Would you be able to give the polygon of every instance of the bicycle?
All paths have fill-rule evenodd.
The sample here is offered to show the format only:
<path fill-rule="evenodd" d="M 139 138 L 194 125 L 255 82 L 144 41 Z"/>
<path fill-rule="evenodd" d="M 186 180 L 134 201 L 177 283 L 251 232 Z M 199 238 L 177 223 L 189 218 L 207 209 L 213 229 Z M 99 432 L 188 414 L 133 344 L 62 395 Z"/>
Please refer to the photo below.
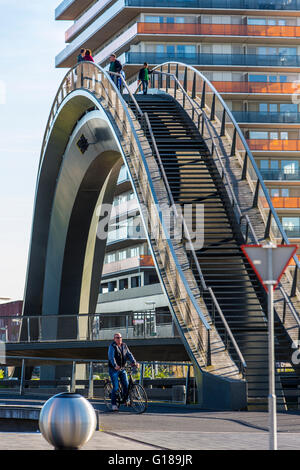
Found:
<path fill-rule="evenodd" d="M 116 404 L 119 408 L 123 403 L 131 407 L 136 413 L 141 414 L 145 412 L 147 408 L 148 404 L 148 399 L 147 394 L 143 386 L 135 383 L 132 377 L 132 368 L 127 366 L 128 380 L 129 384 L 128 389 L 128 395 L 124 397 L 122 386 L 119 379 L 119 388 L 117 394 L 116 400 Z M 108 378 L 104 387 L 104 401 L 107 408 L 111 411 L 112 408 L 111 401 L 112 386 L 111 382 Z"/>

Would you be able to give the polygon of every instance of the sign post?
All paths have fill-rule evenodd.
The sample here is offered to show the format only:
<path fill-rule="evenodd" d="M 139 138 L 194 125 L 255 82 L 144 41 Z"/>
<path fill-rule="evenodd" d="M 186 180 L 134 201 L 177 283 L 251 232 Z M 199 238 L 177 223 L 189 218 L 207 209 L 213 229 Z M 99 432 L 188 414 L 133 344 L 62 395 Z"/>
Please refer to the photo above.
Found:
<path fill-rule="evenodd" d="M 275 380 L 275 364 L 274 341 L 274 291 L 291 258 L 295 253 L 297 249 L 297 245 L 281 245 L 277 246 L 272 243 L 264 245 L 242 245 L 241 248 L 257 275 L 260 281 L 268 293 L 268 346 L 269 368 L 269 391 L 268 400 L 269 422 L 269 450 L 277 450 L 277 426 L 276 403 Z"/>

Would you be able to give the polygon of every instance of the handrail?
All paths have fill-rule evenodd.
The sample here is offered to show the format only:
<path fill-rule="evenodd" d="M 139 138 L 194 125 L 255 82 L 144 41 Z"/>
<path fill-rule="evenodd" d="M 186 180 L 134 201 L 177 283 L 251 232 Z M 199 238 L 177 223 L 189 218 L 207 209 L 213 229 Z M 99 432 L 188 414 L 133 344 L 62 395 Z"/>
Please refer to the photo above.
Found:
<path fill-rule="evenodd" d="M 223 111 L 227 114 L 223 116 L 224 122 L 227 115 L 233 125 L 236 132 L 241 140 L 244 147 L 246 157 L 244 158 L 249 158 L 256 175 L 269 207 L 283 240 L 287 245 L 290 244 L 289 240 L 283 228 L 266 187 L 263 179 L 250 149 L 245 138 L 232 113 L 225 102 L 220 94 L 208 79 L 199 71 L 193 67 L 189 65 L 179 62 L 170 62 L 166 62 L 153 68 L 156 73 L 160 73 L 167 74 L 167 72 L 163 72 L 156 69 L 161 68 L 164 66 L 181 66 L 192 71 L 197 75 L 208 85 L 215 96 L 216 96 L 223 107 Z M 300 263 L 295 254 L 293 258 L 295 261 L 297 269 L 300 269 Z M 175 74 L 170 74 L 173 75 L 175 78 Z M 186 93 L 187 97 L 189 95 Z"/>
<path fill-rule="evenodd" d="M 245 242 L 247 242 L 249 228 L 256 244 L 259 243 L 255 232 L 248 215 L 243 215 L 236 198 L 225 167 L 220 157 L 218 147 L 215 143 L 215 139 L 210 130 L 208 123 L 208 118 L 201 108 L 198 108 L 195 103 L 181 84 L 175 74 L 168 72 L 164 72 L 161 70 L 156 70 L 159 66 L 162 70 L 163 65 L 180 65 L 191 68 L 195 72 L 199 73 L 201 76 L 216 94 L 226 109 L 230 118 L 232 117 L 232 121 L 238 133 L 242 135 L 242 142 L 246 144 L 246 153 L 249 152 L 249 157 L 253 157 L 240 129 L 223 99 L 222 98 L 210 82 L 198 71 L 192 67 L 188 66 L 185 64 L 172 62 L 163 64 L 154 68 L 152 73 L 165 75 L 172 78 L 192 106 L 193 110 L 199 115 L 199 110 L 209 134 L 210 138 L 213 141 L 212 154 L 215 150 L 222 169 L 221 177 L 226 179 L 226 183 L 230 191 L 233 202 L 232 206 L 236 208 L 239 214 L 239 224 L 241 225 L 243 219 L 245 219 L 247 224 L 246 227 L 246 238 Z M 299 328 L 299 336 L 300 334 L 300 318 L 295 308 L 283 288 L 281 283 L 279 283 L 279 289 L 283 296 L 284 306 L 288 305 L 289 308 Z M 256 165 L 255 165 L 260 181 L 262 178 Z M 285 234 L 285 239 L 290 243 Z M 299 263 L 298 258 L 296 257 L 298 264 L 296 270 Z M 271 208 L 274 208 L 271 201 Z M 171 87 L 166 85 L 166 89 Z M 281 227 L 280 220 L 279 223 Z M 277 213 L 276 216 L 278 218 Z"/>
<path fill-rule="evenodd" d="M 51 109 L 44 137 L 42 148 L 41 163 L 42 163 L 47 142 L 60 106 L 63 101 L 73 90 L 82 89 L 93 92 L 96 97 L 100 96 L 102 106 L 115 116 L 115 120 L 124 141 L 124 155 L 132 181 L 135 176 L 131 175 L 130 165 L 132 165 L 136 176 L 141 169 L 144 183 L 150 189 L 146 192 L 138 178 L 141 196 L 138 195 L 139 204 L 141 197 L 145 199 L 146 205 L 159 207 L 158 197 L 156 193 L 148 164 L 129 109 L 112 77 L 117 75 L 138 110 L 139 106 L 122 76 L 105 70 L 93 63 L 88 63 L 81 63 L 73 66 L 65 76 L 60 86 Z M 205 356 L 208 364 L 209 339 L 202 331 L 203 326 L 208 334 L 211 328 L 204 316 L 198 303 L 186 278 L 182 267 L 178 259 L 173 246 L 168 236 L 168 231 L 161 213 L 157 209 L 153 217 L 164 235 L 164 253 L 160 250 L 161 255 L 165 254 L 165 258 L 161 258 L 162 266 L 166 274 L 170 292 L 177 303 L 178 310 L 183 320 L 192 326 L 187 328 L 186 332 L 182 331 L 183 339 L 186 343 L 191 355 L 195 357 L 186 335 L 188 335 L 198 351 Z M 148 240 L 153 252 L 155 252 L 149 235 L 147 234 Z M 84 76 L 83 70 L 88 70 L 91 76 Z M 171 277 L 171 268 L 175 270 L 176 276 Z M 156 240 L 157 245 L 161 244 L 162 238 L 160 237 Z M 129 161 L 127 155 L 133 155 Z M 179 321 L 177 316 L 174 312 L 177 323 Z M 173 311 L 172 302 L 169 297 L 171 307 Z M 168 294 L 168 286 L 164 285 Z M 158 262 L 154 256 L 155 261 L 158 267 Z M 196 364 L 200 362 L 195 358 Z M 196 342 L 193 334 L 197 338 Z M 116 99 L 116 105 L 113 104 Z M 200 345 L 203 345 L 201 350 Z"/>
<path fill-rule="evenodd" d="M 236 350 L 243 368 L 246 369 L 247 365 L 237 344 L 235 340 L 228 324 L 226 321 L 218 302 L 214 294 L 212 289 L 207 287 L 201 268 L 192 243 L 189 233 L 183 217 L 182 219 L 184 230 L 188 239 L 190 248 L 197 271 L 201 282 L 202 288 L 202 293 L 204 291 L 209 293 L 214 304 L 217 310 L 234 347 Z M 178 217 L 178 215 L 173 197 L 168 181 L 158 150 L 156 151 L 159 164 L 168 193 L 171 204 L 175 207 L 176 213 Z M 165 73 L 165 74 L 173 77 L 177 85 L 185 95 L 188 100 L 199 117 L 201 115 L 206 118 L 206 117 L 202 110 L 198 110 L 189 96 L 186 92 L 177 78 L 173 74 Z M 234 194 L 228 179 L 228 183 L 232 192 L 232 196 L 234 199 L 238 208 L 239 207 Z M 227 179 L 227 174 L 225 170 L 224 166 L 218 154 L 219 159 L 222 166 Z M 212 140 L 213 140 L 210 130 L 206 122 L 205 123 L 207 128 Z M 145 113 L 147 117 L 146 118 L 149 123 L 149 127 L 151 128 L 151 125 L 149 121 L 148 115 Z M 140 86 L 139 84 L 135 92 L 136 93 Z M 239 208 L 240 216 L 242 218 L 242 214 Z M 155 136 L 151 136 L 152 140 Z M 216 148 L 217 152 L 218 152 L 217 146 Z"/>

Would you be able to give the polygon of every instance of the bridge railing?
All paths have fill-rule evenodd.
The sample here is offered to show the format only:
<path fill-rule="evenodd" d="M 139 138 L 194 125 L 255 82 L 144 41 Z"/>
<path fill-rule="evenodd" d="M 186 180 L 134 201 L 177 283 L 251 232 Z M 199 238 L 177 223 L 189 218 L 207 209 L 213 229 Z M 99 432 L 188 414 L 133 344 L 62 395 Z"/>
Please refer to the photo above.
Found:
<path fill-rule="evenodd" d="M 80 63 L 67 72 L 56 95 L 49 117 L 42 145 L 41 164 L 47 143 L 52 131 L 60 106 L 69 94 L 79 89 L 89 92 L 97 99 L 110 118 L 117 132 L 128 171 L 139 201 L 143 221 L 148 220 L 146 230 L 147 236 L 157 268 L 167 295 L 173 316 L 184 343 L 190 355 L 201 368 L 211 364 L 210 332 L 211 328 L 201 309 L 190 284 L 185 277 L 186 261 L 179 260 L 172 243 L 168 229 L 162 217 L 159 196 L 155 189 L 158 185 L 161 191 L 165 191 L 162 178 L 151 149 L 143 133 L 139 122 L 128 108 L 110 74 L 100 67 L 92 63 Z M 124 79 L 119 77 L 131 100 L 138 106 Z M 156 228 L 149 237 L 148 229 L 152 227 Z"/>
<path fill-rule="evenodd" d="M 13 343 L 22 342 L 26 343 L 43 342 L 87 341 L 112 340 L 113 336 L 116 331 L 120 332 L 125 340 L 131 339 L 152 338 L 174 338 L 180 336 L 170 314 L 164 313 L 157 313 L 153 311 L 139 311 L 130 313 L 118 314 L 112 313 L 61 315 L 23 316 L 1 316 L 0 336 L 2 335 L 2 340 L 6 342 Z"/>
<path fill-rule="evenodd" d="M 19 356 L 6 356 L 4 364 L 0 363 L 0 367 L 4 372 L 4 377 L 0 381 L 0 385 L 4 394 L 15 394 L 24 395 L 27 388 L 32 394 L 33 388 L 36 392 L 42 387 L 40 391 L 43 394 L 43 387 L 58 387 L 60 392 L 62 387 L 73 393 L 76 391 L 76 386 L 79 385 L 82 393 L 82 387 L 87 388 L 87 398 L 94 398 L 95 394 L 95 386 L 97 385 L 103 388 L 107 380 L 109 380 L 108 364 L 108 360 L 73 358 L 43 357 Z M 191 379 L 194 375 L 192 362 L 144 361 L 138 361 L 139 366 L 134 375 L 135 380 L 142 385 L 150 385 L 154 382 L 162 387 L 169 381 L 180 380 L 181 383 L 185 383 L 186 388 L 185 401 L 187 404 L 188 394 L 188 390 L 191 384 Z M 34 373 L 34 368 L 39 368 L 46 365 L 50 365 L 54 366 L 61 365 L 70 366 L 70 370 L 69 377 L 64 377 L 53 380 L 41 380 L 40 376 L 40 372 Z M 76 368 L 80 365 L 86 365 L 86 379 L 76 380 Z M 9 378 L 8 368 L 19 366 L 21 370 L 20 377 L 13 377 Z M 32 379 L 26 379 L 26 371 L 28 367 L 31 371 Z"/>
<path fill-rule="evenodd" d="M 225 185 L 235 214 L 244 236 L 245 242 L 257 244 L 265 240 L 281 238 L 281 244 L 289 245 L 290 243 L 276 211 L 251 151 L 241 130 L 231 112 L 221 96 L 215 88 L 205 76 L 193 67 L 182 63 L 174 62 L 168 62 L 154 68 L 151 74 L 151 87 L 163 90 L 172 95 L 179 101 L 198 127 L 199 131 L 203 136 L 212 155 L 217 154 L 220 175 Z M 247 214 L 243 214 L 228 173 L 228 157 L 235 157 L 239 160 L 241 167 L 241 180 L 246 180 L 253 194 L 252 207 L 259 209 L 265 224 L 265 229 L 262 235 L 257 235 Z M 297 338 L 300 339 L 300 317 L 290 298 L 300 295 L 297 289 L 297 280 L 300 264 L 298 258 L 295 254 L 293 260 L 295 264 L 292 277 L 288 271 L 287 276 L 291 287 L 290 292 L 286 292 L 281 283 L 277 286 L 280 293 L 276 300 L 277 311 L 284 325 L 289 313 L 297 331 Z M 225 142 L 220 139 L 227 137 L 227 148 Z M 212 125 L 218 123 L 218 126 Z"/>

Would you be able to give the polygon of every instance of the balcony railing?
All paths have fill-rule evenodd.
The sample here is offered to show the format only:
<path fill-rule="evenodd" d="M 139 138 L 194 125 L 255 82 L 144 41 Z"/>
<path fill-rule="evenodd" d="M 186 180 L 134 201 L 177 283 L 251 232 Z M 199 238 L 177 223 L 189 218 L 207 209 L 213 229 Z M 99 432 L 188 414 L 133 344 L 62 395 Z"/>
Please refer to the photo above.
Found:
<path fill-rule="evenodd" d="M 114 273 L 118 273 L 121 271 L 142 267 L 154 267 L 154 263 L 153 259 L 151 255 L 140 255 L 140 256 L 129 258 L 122 260 L 104 264 L 102 274 L 104 275 Z"/>
<path fill-rule="evenodd" d="M 272 10 L 300 10 L 300 1 L 298 0 L 246 0 L 159 0 L 126 0 L 126 4 L 129 6 L 164 7 L 177 8 L 175 7 L 192 8 L 201 8 L 224 9 L 247 9 Z"/>
<path fill-rule="evenodd" d="M 170 314 L 164 313 L 157 313 L 153 310 L 147 310 L 118 315 L 101 313 L 91 314 L 67 315 L 54 315 L 28 316 L 16 317 L 17 324 L 16 329 L 13 334 L 8 333 L 5 342 L 26 342 L 63 341 L 87 341 L 108 340 L 112 339 L 115 331 L 120 331 L 125 339 L 133 339 L 157 337 L 162 338 L 172 338 L 180 336 L 173 322 Z M 13 317 L 2 317 L 3 321 L 11 321 Z"/>
<path fill-rule="evenodd" d="M 281 140 L 261 139 L 248 139 L 247 141 L 249 146 L 251 150 L 258 151 L 300 151 L 300 140 Z"/>
<path fill-rule="evenodd" d="M 212 24 L 184 23 L 138 23 L 138 34 L 171 34 L 194 35 L 241 36 L 255 37 L 259 36 L 280 37 L 300 37 L 300 26 L 278 26 L 262 25 Z"/>
<path fill-rule="evenodd" d="M 280 169 L 260 169 L 260 171 L 262 175 L 265 180 L 288 181 L 299 181 L 300 179 L 300 170 L 288 171 L 288 172 L 284 170 Z"/>
<path fill-rule="evenodd" d="M 296 82 L 283 83 L 259 82 L 247 82 L 225 81 L 212 81 L 212 83 L 219 93 L 272 93 L 287 94 L 291 94 L 295 93 L 300 94 L 300 84 Z"/>
<path fill-rule="evenodd" d="M 107 242 L 108 244 L 117 242 L 122 240 L 131 239 L 135 239 L 139 240 L 142 239 L 146 239 L 146 236 L 143 227 L 136 227 L 132 226 L 134 227 L 122 227 L 119 229 L 108 232 L 107 237 Z"/>
<path fill-rule="evenodd" d="M 240 123 L 246 122 L 253 123 L 300 123 L 300 113 L 298 112 L 292 113 L 294 112 L 271 112 L 249 111 L 231 111 L 236 120 Z"/>
<path fill-rule="evenodd" d="M 146 61 L 150 64 L 155 65 L 170 60 L 174 60 L 182 62 L 186 64 L 194 65 L 229 66 L 237 66 L 286 67 L 300 67 L 300 56 L 296 55 L 270 55 L 248 54 L 225 54 L 203 53 L 178 53 L 132 52 L 127 52 L 125 55 L 125 62 L 129 64 L 136 64 L 140 65 Z"/>
<path fill-rule="evenodd" d="M 284 208 L 289 209 L 299 209 L 300 207 L 300 197 L 271 197 L 272 202 L 275 208 L 280 209 Z M 265 198 L 262 197 L 261 200 L 264 208 L 268 208 L 268 204 Z M 285 228 L 284 226 L 285 230 L 287 230 L 286 226 Z M 288 233 L 287 234 L 289 237 Z"/>

